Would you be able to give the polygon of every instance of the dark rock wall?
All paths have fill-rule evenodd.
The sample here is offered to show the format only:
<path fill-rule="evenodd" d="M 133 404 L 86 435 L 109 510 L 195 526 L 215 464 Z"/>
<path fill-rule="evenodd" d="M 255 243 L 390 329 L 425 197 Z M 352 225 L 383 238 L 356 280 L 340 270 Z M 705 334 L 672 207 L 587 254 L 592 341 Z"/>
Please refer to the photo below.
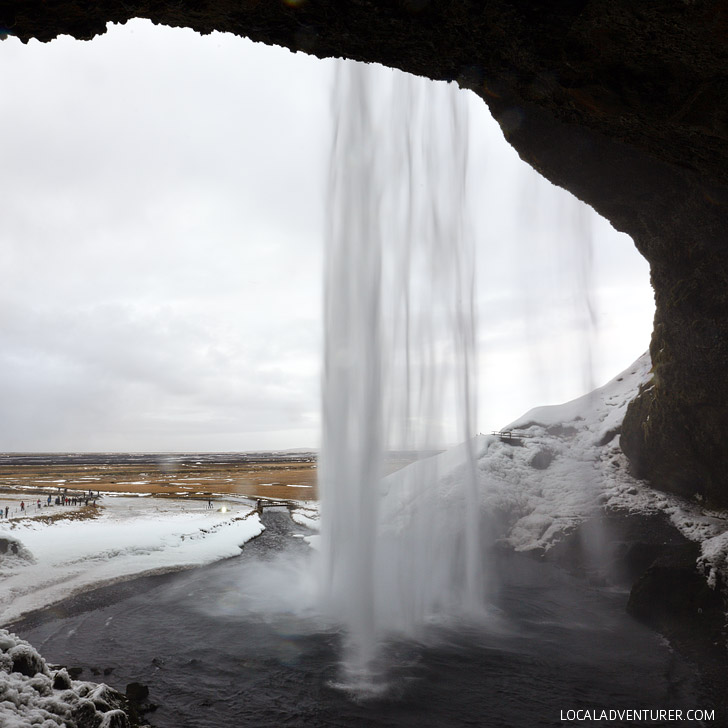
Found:
<path fill-rule="evenodd" d="M 21 38 L 48 41 L 63 32 L 84 40 L 104 32 L 106 23 L 142 17 L 171 26 L 188 26 L 200 32 L 225 31 L 321 56 L 337 56 L 377 62 L 436 79 L 455 80 L 482 96 L 521 157 L 552 181 L 572 191 L 629 234 L 650 263 L 657 307 L 651 350 L 655 366 L 653 385 L 630 406 L 621 441 L 638 474 L 651 479 L 656 486 L 690 496 L 698 495 L 715 504 L 728 505 L 728 386 L 724 372 L 728 343 L 728 267 L 725 238 L 728 209 L 728 0 L 552 0 L 261 0 L 0 0 L 0 28 Z"/>

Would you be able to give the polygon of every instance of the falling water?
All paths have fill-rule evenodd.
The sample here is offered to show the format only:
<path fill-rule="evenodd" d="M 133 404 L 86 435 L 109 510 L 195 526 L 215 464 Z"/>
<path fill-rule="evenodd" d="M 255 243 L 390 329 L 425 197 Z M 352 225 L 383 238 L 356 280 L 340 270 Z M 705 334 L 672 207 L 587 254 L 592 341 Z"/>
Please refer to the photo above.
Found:
<path fill-rule="evenodd" d="M 380 639 L 388 632 L 413 633 L 432 616 L 475 611 L 482 600 L 478 505 L 474 451 L 475 413 L 474 274 L 473 247 L 465 202 L 468 137 L 466 109 L 456 87 L 350 63 L 339 65 L 334 88 L 335 133 L 331 160 L 325 282 L 325 359 L 323 383 L 323 429 L 319 479 L 322 501 L 323 580 L 326 606 L 343 624 L 347 634 L 344 682 L 359 689 L 375 689 Z M 423 459 L 401 473 L 384 479 L 386 453 L 392 449 L 428 452 L 456 439 L 463 442 L 455 458 L 462 494 L 447 499 L 451 511 L 444 511 L 442 468 L 454 469 L 441 458 Z"/>
<path fill-rule="evenodd" d="M 512 228 L 506 234 L 513 257 L 510 267 L 514 279 L 512 284 L 520 293 L 514 304 L 524 329 L 523 341 L 529 361 L 529 373 L 539 384 L 540 391 L 547 399 L 562 387 L 565 379 L 570 378 L 580 387 L 572 395 L 590 392 L 600 383 L 595 375 L 595 353 L 599 336 L 599 324 L 597 312 L 597 282 L 594 277 L 594 242 L 598 217 L 590 208 L 568 192 L 551 184 L 526 165 L 521 165 L 513 185 L 505 185 L 501 179 L 491 183 L 509 188 L 510 197 L 519 200 L 514 207 Z M 560 362 L 558 376 L 554 374 L 556 362 Z"/>

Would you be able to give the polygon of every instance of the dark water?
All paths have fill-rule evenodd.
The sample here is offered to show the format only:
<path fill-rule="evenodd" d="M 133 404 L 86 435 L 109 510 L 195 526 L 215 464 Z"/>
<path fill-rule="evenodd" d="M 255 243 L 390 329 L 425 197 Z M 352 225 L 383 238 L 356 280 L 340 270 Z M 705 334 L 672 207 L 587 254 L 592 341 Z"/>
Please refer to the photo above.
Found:
<path fill-rule="evenodd" d="M 105 594 L 113 602 L 75 616 L 45 617 L 46 621 L 17 625 L 16 632 L 36 645 L 50 662 L 85 667 L 82 679 L 103 680 L 122 690 L 132 679 L 150 686 L 150 699 L 161 706 L 147 718 L 159 728 L 196 728 L 224 726 L 342 728 L 358 726 L 456 727 L 467 726 L 563 726 L 559 711 L 578 708 L 700 708 L 697 677 L 657 637 L 624 615 L 625 594 L 590 587 L 554 568 L 522 558 L 505 557 L 500 564 L 502 586 L 495 598 L 495 614 L 484 626 L 433 626 L 420 642 L 399 641 L 388 647 L 390 691 L 375 699 L 359 700 L 336 687 L 340 636 L 312 612 L 305 565 L 310 549 L 292 534 L 301 531 L 283 510 L 265 513 L 266 533 L 247 545 L 242 556 L 204 569 L 136 583 Z M 107 677 L 95 677 L 90 669 L 114 669 Z"/>

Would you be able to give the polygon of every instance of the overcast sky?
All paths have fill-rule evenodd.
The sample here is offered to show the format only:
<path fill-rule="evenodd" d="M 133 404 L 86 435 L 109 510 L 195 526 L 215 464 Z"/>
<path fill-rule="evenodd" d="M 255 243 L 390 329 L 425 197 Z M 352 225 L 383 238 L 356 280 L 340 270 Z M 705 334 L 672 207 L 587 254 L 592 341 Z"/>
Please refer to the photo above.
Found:
<path fill-rule="evenodd" d="M 334 63 L 220 34 L 207 36 L 135 20 L 87 43 L 63 37 L 48 44 L 3 41 L 2 196 L 0 319 L 0 451 L 204 451 L 296 448 L 318 446 L 322 324 L 322 278 L 326 180 L 331 133 L 331 89 Z M 653 311 L 648 267 L 628 238 L 530 170 L 507 145 L 483 102 L 471 94 L 471 195 L 477 244 L 480 363 L 479 431 L 499 428 L 531 407 L 570 399 L 618 374 L 648 347 Z M 589 326 L 588 305 L 593 306 L 597 326 Z"/>

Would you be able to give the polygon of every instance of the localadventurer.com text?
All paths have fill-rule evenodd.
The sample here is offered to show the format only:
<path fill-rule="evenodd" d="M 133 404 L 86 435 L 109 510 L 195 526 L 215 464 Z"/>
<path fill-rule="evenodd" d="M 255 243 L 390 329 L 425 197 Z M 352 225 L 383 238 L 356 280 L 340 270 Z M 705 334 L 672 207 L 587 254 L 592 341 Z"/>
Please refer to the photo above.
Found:
<path fill-rule="evenodd" d="M 670 722 L 703 722 L 715 720 L 715 710 L 691 709 L 687 710 L 677 709 L 569 709 L 560 711 L 560 720 L 564 722 L 605 721 L 665 723 Z"/>

